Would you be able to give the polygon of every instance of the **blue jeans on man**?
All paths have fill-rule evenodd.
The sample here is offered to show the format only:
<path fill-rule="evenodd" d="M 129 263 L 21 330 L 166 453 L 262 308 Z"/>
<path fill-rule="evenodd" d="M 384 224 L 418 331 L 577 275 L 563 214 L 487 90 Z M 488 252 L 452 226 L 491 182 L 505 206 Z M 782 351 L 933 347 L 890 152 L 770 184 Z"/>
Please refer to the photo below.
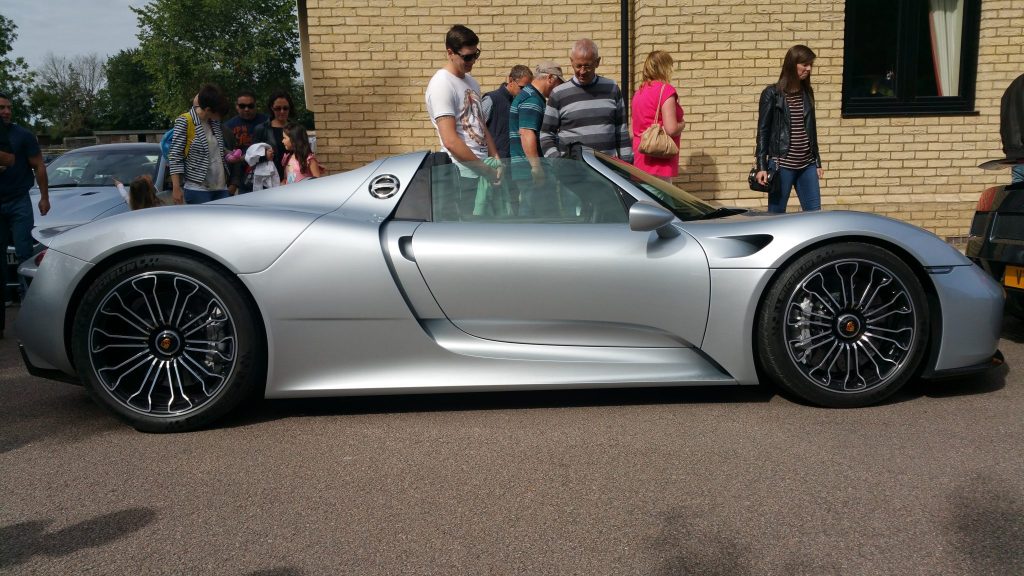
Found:
<path fill-rule="evenodd" d="M 225 198 L 229 196 L 229 192 L 227 189 L 217 190 L 200 190 L 184 188 L 185 204 L 201 204 Z"/>
<path fill-rule="evenodd" d="M 6 253 L 6 247 L 13 244 L 19 264 L 32 257 L 33 240 L 31 234 L 34 223 L 34 217 L 30 197 L 27 193 L 13 199 L 0 201 L 0 235 Z M 7 284 L 15 279 L 8 277 L 8 268 L 5 255 L 0 277 L 3 281 L 4 298 L 5 302 L 7 298 Z M 19 285 L 18 290 L 19 295 L 23 296 L 27 287 L 25 280 L 19 276 L 17 280 Z"/>
<path fill-rule="evenodd" d="M 802 169 L 795 169 L 779 168 L 775 177 L 776 181 L 768 196 L 768 211 L 775 213 L 785 213 L 791 190 L 795 185 L 802 211 L 815 211 L 820 210 L 820 187 L 817 172 L 817 166 L 812 163 Z M 770 164 L 774 166 L 774 159 Z"/>

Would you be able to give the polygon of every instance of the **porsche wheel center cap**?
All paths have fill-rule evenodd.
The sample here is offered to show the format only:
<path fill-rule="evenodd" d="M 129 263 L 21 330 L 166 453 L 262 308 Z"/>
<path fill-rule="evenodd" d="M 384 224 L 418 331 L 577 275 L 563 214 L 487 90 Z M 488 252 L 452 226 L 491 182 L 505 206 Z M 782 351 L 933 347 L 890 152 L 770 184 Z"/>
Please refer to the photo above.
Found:
<path fill-rule="evenodd" d="M 165 356 L 172 356 L 177 354 L 181 349 L 181 339 L 176 332 L 168 330 L 163 330 L 155 335 L 152 341 L 154 347 L 158 354 Z"/>
<path fill-rule="evenodd" d="M 851 339 L 860 336 L 862 324 L 860 319 L 856 316 L 852 314 L 844 314 L 839 317 L 836 327 L 838 332 L 842 337 Z"/>

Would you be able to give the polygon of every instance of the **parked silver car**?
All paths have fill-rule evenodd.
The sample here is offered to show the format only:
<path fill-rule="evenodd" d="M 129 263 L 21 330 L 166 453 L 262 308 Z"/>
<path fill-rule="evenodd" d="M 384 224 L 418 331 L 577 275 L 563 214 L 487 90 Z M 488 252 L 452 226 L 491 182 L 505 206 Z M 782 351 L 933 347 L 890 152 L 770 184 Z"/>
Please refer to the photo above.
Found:
<path fill-rule="evenodd" d="M 97 145 L 73 150 L 62 155 L 47 166 L 51 211 L 45 218 L 38 214 L 38 189 L 34 188 L 31 192 L 36 213 L 36 227 L 47 227 L 82 223 L 128 211 L 128 206 L 113 184 L 115 179 L 127 185 L 138 176 L 147 175 L 151 177 L 158 192 L 171 190 L 166 161 L 161 155 L 160 145 L 156 143 L 125 143 Z"/>
<path fill-rule="evenodd" d="M 115 178 L 127 185 L 138 176 L 149 175 L 160 194 L 166 199 L 170 199 L 170 183 L 166 161 L 162 157 L 158 143 L 123 143 L 91 146 L 72 150 L 58 157 L 47 165 L 51 211 L 44 217 L 38 213 L 39 189 L 35 186 L 30 192 L 35 218 L 34 236 L 38 240 L 41 235 L 50 235 L 93 220 L 128 211 L 128 206 L 113 184 Z M 12 285 L 16 282 L 18 261 L 13 246 L 7 246 L 8 284 Z M 34 276 L 35 263 L 30 260 L 23 264 L 22 275 Z"/>
<path fill-rule="evenodd" d="M 935 235 L 905 223 L 870 214 L 838 211 L 776 215 L 713 206 L 611 157 L 585 151 L 578 159 L 545 159 L 543 180 L 518 180 L 525 173 L 513 164 L 500 185 L 481 184 L 440 154 L 414 153 L 379 160 L 350 172 L 201 205 L 120 214 L 54 235 L 17 321 L 25 360 L 31 373 L 84 383 L 97 401 L 142 431 L 188 430 L 210 424 L 252 393 L 274 398 L 344 395 L 596 387 L 775 384 L 810 403 L 850 408 L 882 401 L 911 378 L 981 370 L 999 362 L 998 343 L 1003 302 L 999 285 Z"/>

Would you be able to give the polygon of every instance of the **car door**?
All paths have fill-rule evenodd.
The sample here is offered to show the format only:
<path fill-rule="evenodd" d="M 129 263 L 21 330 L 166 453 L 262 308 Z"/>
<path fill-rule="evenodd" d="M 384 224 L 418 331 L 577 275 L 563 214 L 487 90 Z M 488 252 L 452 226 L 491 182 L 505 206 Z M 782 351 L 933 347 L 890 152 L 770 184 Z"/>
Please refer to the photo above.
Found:
<path fill-rule="evenodd" d="M 432 221 L 422 223 L 413 232 L 410 251 L 429 290 L 446 317 L 463 332 L 488 340 L 545 345 L 664 347 L 699 345 L 705 330 L 709 301 L 709 272 L 706 256 L 696 241 L 685 233 L 666 239 L 653 232 L 636 232 L 629 228 L 625 195 L 610 181 L 581 161 L 545 160 L 546 179 L 541 185 L 519 179 L 510 190 L 477 190 L 478 182 L 459 174 L 457 165 L 434 166 L 431 181 Z"/>

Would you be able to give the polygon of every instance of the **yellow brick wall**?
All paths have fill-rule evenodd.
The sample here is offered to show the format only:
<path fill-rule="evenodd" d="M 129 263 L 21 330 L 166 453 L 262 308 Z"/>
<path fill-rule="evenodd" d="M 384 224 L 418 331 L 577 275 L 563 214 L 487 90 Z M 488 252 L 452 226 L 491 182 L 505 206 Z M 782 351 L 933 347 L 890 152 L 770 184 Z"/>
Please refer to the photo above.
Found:
<path fill-rule="evenodd" d="M 350 169 L 385 155 L 428 149 L 440 149 L 437 137 L 427 115 L 423 94 L 430 77 L 445 64 L 445 33 L 454 24 L 465 24 L 480 36 L 482 55 L 471 72 L 484 93 L 497 88 L 515 64 L 533 65 L 544 59 L 556 60 L 569 74 L 568 53 L 571 45 L 578 37 L 589 36 L 597 42 L 602 56 L 601 72 L 618 80 L 620 67 L 619 1 L 615 0 L 575 0 L 559 2 L 544 0 L 485 0 L 477 3 L 417 0 L 366 1 L 356 0 L 307 0 L 311 79 L 306 83 L 312 92 L 311 107 L 316 112 L 318 154 L 331 170 Z"/>
<path fill-rule="evenodd" d="M 653 49 L 667 50 L 677 59 L 675 83 L 679 89 L 688 124 L 682 138 L 681 178 L 676 182 L 703 197 L 743 206 L 766 207 L 765 195 L 747 190 L 745 179 L 753 160 L 758 98 L 762 86 L 777 80 L 783 56 L 791 44 L 808 44 L 818 56 L 811 80 L 815 89 L 819 144 L 825 169 L 821 199 L 825 209 L 852 209 L 876 212 L 921 225 L 944 237 L 965 235 L 979 194 L 986 187 L 1009 180 L 1009 172 L 987 172 L 976 168 L 981 161 L 1002 156 L 999 135 L 999 101 L 1005 87 L 1024 70 L 1024 48 L 1020 25 L 1024 20 L 1024 4 L 1021 0 L 983 1 L 975 108 L 979 115 L 842 119 L 841 114 L 845 5 L 838 1 L 685 0 L 636 2 L 635 85 L 644 57 Z M 789 203 L 798 207 L 794 193 Z"/>
<path fill-rule="evenodd" d="M 687 122 L 682 142 L 680 185 L 702 197 L 740 206 L 765 207 L 765 196 L 747 190 L 745 179 L 753 157 L 758 95 L 763 86 L 777 79 L 782 57 L 791 44 L 807 43 L 818 55 L 813 76 L 821 151 L 826 169 L 821 192 L 824 208 L 873 211 L 918 224 L 944 237 L 966 235 L 977 196 L 984 187 L 1009 180 L 1008 172 L 985 172 L 976 167 L 981 161 L 1002 156 L 998 128 L 999 100 L 1007 84 L 1024 70 L 1024 42 L 1020 41 L 1024 9 L 1023 0 L 987 0 L 983 1 L 975 109 L 978 115 L 900 118 L 842 119 L 841 111 L 844 22 L 844 2 L 831 0 L 632 0 L 632 77 L 627 90 L 635 88 L 645 55 L 655 48 L 670 51 L 677 61 L 675 83 L 679 87 Z M 474 4 L 429 0 L 307 0 L 310 55 L 308 86 L 312 108 L 317 114 L 318 148 L 323 161 L 334 171 L 353 168 L 381 156 L 422 149 L 438 149 L 437 138 L 426 115 L 423 92 L 431 75 L 444 64 L 444 34 L 453 23 L 466 24 L 480 36 L 483 55 L 472 72 L 485 92 L 497 87 L 513 64 L 534 64 L 543 58 L 558 61 L 569 74 L 567 51 L 574 39 L 587 35 L 600 44 L 602 63 L 599 73 L 621 83 L 619 2 L 615 0 L 482 0 Z"/>

